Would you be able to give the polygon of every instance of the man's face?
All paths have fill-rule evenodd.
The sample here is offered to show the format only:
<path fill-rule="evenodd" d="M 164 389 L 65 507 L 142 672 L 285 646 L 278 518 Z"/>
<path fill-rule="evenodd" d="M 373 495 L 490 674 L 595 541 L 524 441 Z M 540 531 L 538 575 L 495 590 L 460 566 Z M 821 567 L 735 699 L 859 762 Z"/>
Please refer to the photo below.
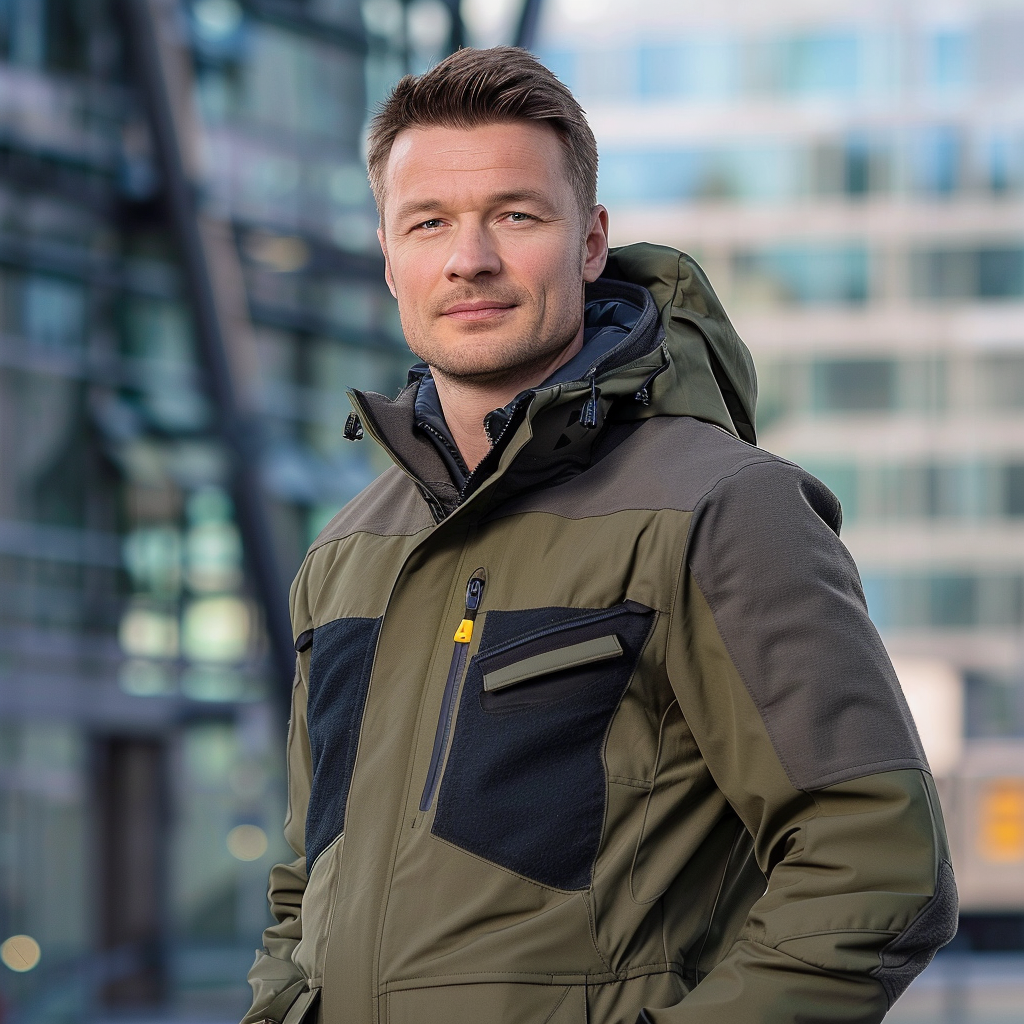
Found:
<path fill-rule="evenodd" d="M 607 257 L 607 213 L 598 206 L 586 224 L 581 224 L 579 208 L 566 173 L 564 152 L 553 128 L 532 122 L 511 122 L 466 129 L 434 128 L 406 130 L 396 138 L 387 165 L 384 222 L 379 235 L 386 259 L 388 284 L 398 301 L 403 330 L 410 349 L 433 368 L 453 380 L 485 382 L 520 380 L 535 384 L 561 363 L 560 356 L 582 336 L 583 282 L 598 278 Z"/>

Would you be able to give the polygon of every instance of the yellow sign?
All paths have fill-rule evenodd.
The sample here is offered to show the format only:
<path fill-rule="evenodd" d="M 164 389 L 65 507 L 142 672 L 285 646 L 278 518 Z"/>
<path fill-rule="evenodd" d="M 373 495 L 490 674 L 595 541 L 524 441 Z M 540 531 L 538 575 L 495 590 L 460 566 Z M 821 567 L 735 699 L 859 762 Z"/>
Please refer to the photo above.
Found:
<path fill-rule="evenodd" d="M 984 859 L 997 863 L 1010 863 L 1024 861 L 1024 779 L 1004 778 L 991 781 L 983 787 L 980 794 L 978 844 L 979 852 Z"/>

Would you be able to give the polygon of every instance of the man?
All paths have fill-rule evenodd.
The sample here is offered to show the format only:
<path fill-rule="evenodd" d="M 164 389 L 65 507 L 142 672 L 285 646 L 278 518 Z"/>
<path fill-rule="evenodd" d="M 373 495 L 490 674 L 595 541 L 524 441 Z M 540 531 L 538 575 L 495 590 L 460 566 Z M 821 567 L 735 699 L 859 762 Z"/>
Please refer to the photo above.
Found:
<path fill-rule="evenodd" d="M 680 252 L 645 244 L 608 252 L 606 209 L 596 204 L 597 149 L 581 110 L 565 87 L 523 50 L 462 50 L 423 76 L 402 80 L 371 126 L 368 168 L 381 215 L 380 243 L 410 349 L 423 360 L 396 401 L 355 391 L 347 437 L 370 433 L 396 463 L 338 514 L 313 545 L 291 590 L 298 663 L 289 743 L 290 807 L 285 832 L 299 859 L 271 871 L 272 925 L 250 974 L 255 1000 L 246 1020 L 298 1024 L 314 1012 L 324 1024 L 635 1024 L 877 1021 L 956 928 L 956 897 L 938 803 L 918 738 L 887 656 L 868 618 L 856 569 L 837 535 L 841 510 L 832 494 L 800 469 L 755 447 L 753 364 L 700 269 Z"/>

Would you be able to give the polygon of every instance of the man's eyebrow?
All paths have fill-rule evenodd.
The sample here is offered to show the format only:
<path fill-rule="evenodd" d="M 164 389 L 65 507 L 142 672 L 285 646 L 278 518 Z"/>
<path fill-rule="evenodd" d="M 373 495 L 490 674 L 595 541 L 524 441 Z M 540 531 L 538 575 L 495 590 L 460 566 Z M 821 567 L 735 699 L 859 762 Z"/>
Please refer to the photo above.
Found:
<path fill-rule="evenodd" d="M 396 215 L 396 219 L 404 220 L 415 215 L 439 210 L 444 205 L 439 199 L 429 199 L 421 200 L 417 199 L 405 203 L 398 207 Z"/>
<path fill-rule="evenodd" d="M 535 202 L 550 209 L 550 200 L 546 194 L 537 190 L 527 189 L 521 190 L 513 190 L 496 194 L 490 198 L 491 205 L 495 206 L 508 205 L 523 202 Z"/>
<path fill-rule="evenodd" d="M 547 210 L 553 209 L 549 197 L 539 190 L 527 189 L 518 189 L 494 194 L 488 198 L 488 206 L 507 206 L 526 202 L 535 203 Z M 396 219 L 403 221 L 417 215 L 441 211 L 445 204 L 439 199 L 417 199 L 406 202 L 397 208 Z"/>

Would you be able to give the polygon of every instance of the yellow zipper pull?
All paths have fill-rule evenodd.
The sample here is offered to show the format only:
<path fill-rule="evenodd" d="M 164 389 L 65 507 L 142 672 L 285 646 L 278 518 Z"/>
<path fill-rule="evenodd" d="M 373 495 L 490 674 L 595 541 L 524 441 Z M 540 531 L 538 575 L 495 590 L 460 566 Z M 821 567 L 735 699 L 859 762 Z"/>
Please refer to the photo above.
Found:
<path fill-rule="evenodd" d="M 484 584 L 484 580 L 475 576 L 469 580 L 467 587 L 465 610 L 465 616 L 461 622 L 454 636 L 454 643 L 471 643 L 475 618 L 481 601 Z"/>

